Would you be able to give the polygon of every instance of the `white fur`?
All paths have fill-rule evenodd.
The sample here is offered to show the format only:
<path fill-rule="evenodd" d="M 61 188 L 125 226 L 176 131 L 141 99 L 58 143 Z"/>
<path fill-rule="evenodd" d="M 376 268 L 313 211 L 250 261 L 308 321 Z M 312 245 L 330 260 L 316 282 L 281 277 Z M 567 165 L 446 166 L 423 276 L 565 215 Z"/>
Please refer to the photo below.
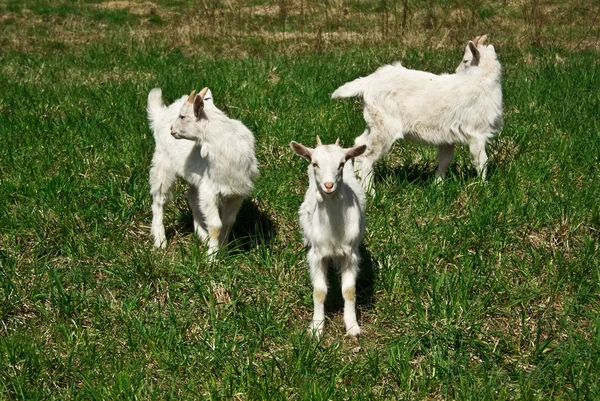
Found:
<path fill-rule="evenodd" d="M 412 141 L 438 146 L 438 167 L 436 175 L 439 181 L 443 178 L 453 157 L 455 144 L 469 144 L 472 162 L 481 176 L 485 180 L 487 156 L 485 150 L 486 141 L 495 135 L 503 126 L 502 109 L 501 68 L 493 46 L 482 44 L 486 37 L 482 37 L 476 47 L 471 40 L 466 48 L 464 57 L 455 74 L 436 75 L 432 73 L 404 68 L 399 63 L 382 67 L 369 76 L 352 81 L 340 87 L 332 94 L 332 98 L 362 97 L 364 102 L 364 116 L 368 128 L 355 141 L 356 145 L 367 144 L 368 148 L 364 155 L 355 160 L 355 167 L 365 189 L 372 192 L 372 165 L 389 151 L 396 140 L 402 138 Z"/>
<path fill-rule="evenodd" d="M 357 322 L 355 307 L 355 284 L 359 269 L 359 246 L 364 236 L 366 222 L 365 213 L 365 194 L 354 174 L 351 159 L 365 152 L 365 146 L 358 146 L 348 149 L 344 149 L 337 145 L 318 145 L 314 150 L 292 141 L 291 145 L 295 152 L 311 162 L 308 168 L 309 186 L 299 210 L 299 221 L 305 244 L 309 248 L 307 257 L 313 286 L 314 313 L 310 330 L 316 337 L 322 334 L 324 322 L 324 303 L 327 292 L 327 270 L 330 262 L 338 265 L 341 275 L 341 287 L 344 300 L 344 319 L 347 335 L 354 336 L 360 334 L 360 328 Z"/>
<path fill-rule="evenodd" d="M 254 136 L 240 121 L 229 118 L 213 104 L 211 91 L 206 89 L 194 97 L 184 96 L 166 108 L 163 103 L 161 89 L 155 88 L 150 91 L 148 98 L 148 116 L 156 143 L 150 174 L 151 193 L 153 198 L 153 211 L 152 232 L 155 247 L 166 248 L 167 241 L 163 223 L 164 207 L 170 199 L 172 187 L 178 176 L 186 180 L 190 185 L 187 194 L 188 201 L 193 213 L 194 228 L 201 241 L 208 241 L 208 254 L 211 259 L 220 246 L 227 242 L 227 238 L 243 200 L 249 195 L 253 187 L 253 181 L 259 173 L 254 152 Z"/>

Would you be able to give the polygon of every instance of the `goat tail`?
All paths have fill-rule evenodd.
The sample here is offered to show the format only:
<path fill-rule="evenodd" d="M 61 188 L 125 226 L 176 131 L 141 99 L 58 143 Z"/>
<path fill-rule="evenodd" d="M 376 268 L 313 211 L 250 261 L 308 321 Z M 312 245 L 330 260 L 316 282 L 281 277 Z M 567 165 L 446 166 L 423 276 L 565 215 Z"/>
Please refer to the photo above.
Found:
<path fill-rule="evenodd" d="M 159 88 L 155 88 L 150 91 L 148 98 L 148 103 L 147 108 L 148 118 L 150 122 L 151 127 L 154 129 L 155 124 L 161 113 L 164 107 L 164 104 L 162 98 L 162 90 Z"/>
<path fill-rule="evenodd" d="M 343 85 L 334 91 L 332 95 L 332 99 L 347 98 L 361 96 L 363 95 L 367 87 L 367 78 L 359 78 L 354 80 Z"/>

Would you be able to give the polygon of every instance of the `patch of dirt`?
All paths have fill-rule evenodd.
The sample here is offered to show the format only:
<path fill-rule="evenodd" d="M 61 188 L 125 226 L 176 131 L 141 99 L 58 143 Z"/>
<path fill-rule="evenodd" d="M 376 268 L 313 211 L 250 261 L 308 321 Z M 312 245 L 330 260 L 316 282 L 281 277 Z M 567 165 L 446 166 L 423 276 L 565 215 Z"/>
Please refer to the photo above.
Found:
<path fill-rule="evenodd" d="M 253 15 L 266 16 L 278 16 L 281 12 L 281 8 L 276 5 L 259 5 L 251 7 L 244 7 L 242 12 Z"/>
<path fill-rule="evenodd" d="M 140 2 L 121 0 L 119 1 L 110 1 L 101 3 L 96 5 L 96 7 L 104 9 L 117 10 L 125 10 L 134 14 L 139 15 L 145 15 L 156 11 L 160 9 L 156 4 L 148 1 L 144 2 Z"/>

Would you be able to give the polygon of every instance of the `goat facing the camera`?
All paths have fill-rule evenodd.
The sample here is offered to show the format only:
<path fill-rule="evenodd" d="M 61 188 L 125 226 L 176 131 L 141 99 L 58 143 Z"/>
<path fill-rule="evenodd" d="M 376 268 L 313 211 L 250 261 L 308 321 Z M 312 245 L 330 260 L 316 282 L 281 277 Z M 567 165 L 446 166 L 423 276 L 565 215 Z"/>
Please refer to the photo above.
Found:
<path fill-rule="evenodd" d="M 366 225 L 365 208 L 365 194 L 354 174 L 351 160 L 365 152 L 366 144 L 345 149 L 339 146 L 339 138 L 334 145 L 323 145 L 317 136 L 317 147 L 313 149 L 292 141 L 290 145 L 296 154 L 310 161 L 308 168 L 309 186 L 299 210 L 299 221 L 303 234 L 304 244 L 309 248 L 307 256 L 313 288 L 314 313 L 310 331 L 317 337 L 322 335 L 324 322 L 324 303 L 327 293 L 327 270 L 330 263 L 337 264 L 341 274 L 341 287 L 344 300 L 344 320 L 347 336 L 357 336 L 361 331 L 357 321 L 355 307 L 356 280 L 359 270 L 359 246 L 363 239 Z"/>

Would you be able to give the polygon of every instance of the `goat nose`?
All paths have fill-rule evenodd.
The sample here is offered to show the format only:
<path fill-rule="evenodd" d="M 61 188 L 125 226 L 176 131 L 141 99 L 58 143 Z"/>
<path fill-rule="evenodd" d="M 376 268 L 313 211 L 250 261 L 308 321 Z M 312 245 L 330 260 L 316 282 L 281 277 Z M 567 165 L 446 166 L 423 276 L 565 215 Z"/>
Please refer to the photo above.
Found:
<path fill-rule="evenodd" d="M 333 182 L 325 182 L 324 185 L 326 188 L 327 189 L 331 190 L 332 189 L 334 185 Z"/>

